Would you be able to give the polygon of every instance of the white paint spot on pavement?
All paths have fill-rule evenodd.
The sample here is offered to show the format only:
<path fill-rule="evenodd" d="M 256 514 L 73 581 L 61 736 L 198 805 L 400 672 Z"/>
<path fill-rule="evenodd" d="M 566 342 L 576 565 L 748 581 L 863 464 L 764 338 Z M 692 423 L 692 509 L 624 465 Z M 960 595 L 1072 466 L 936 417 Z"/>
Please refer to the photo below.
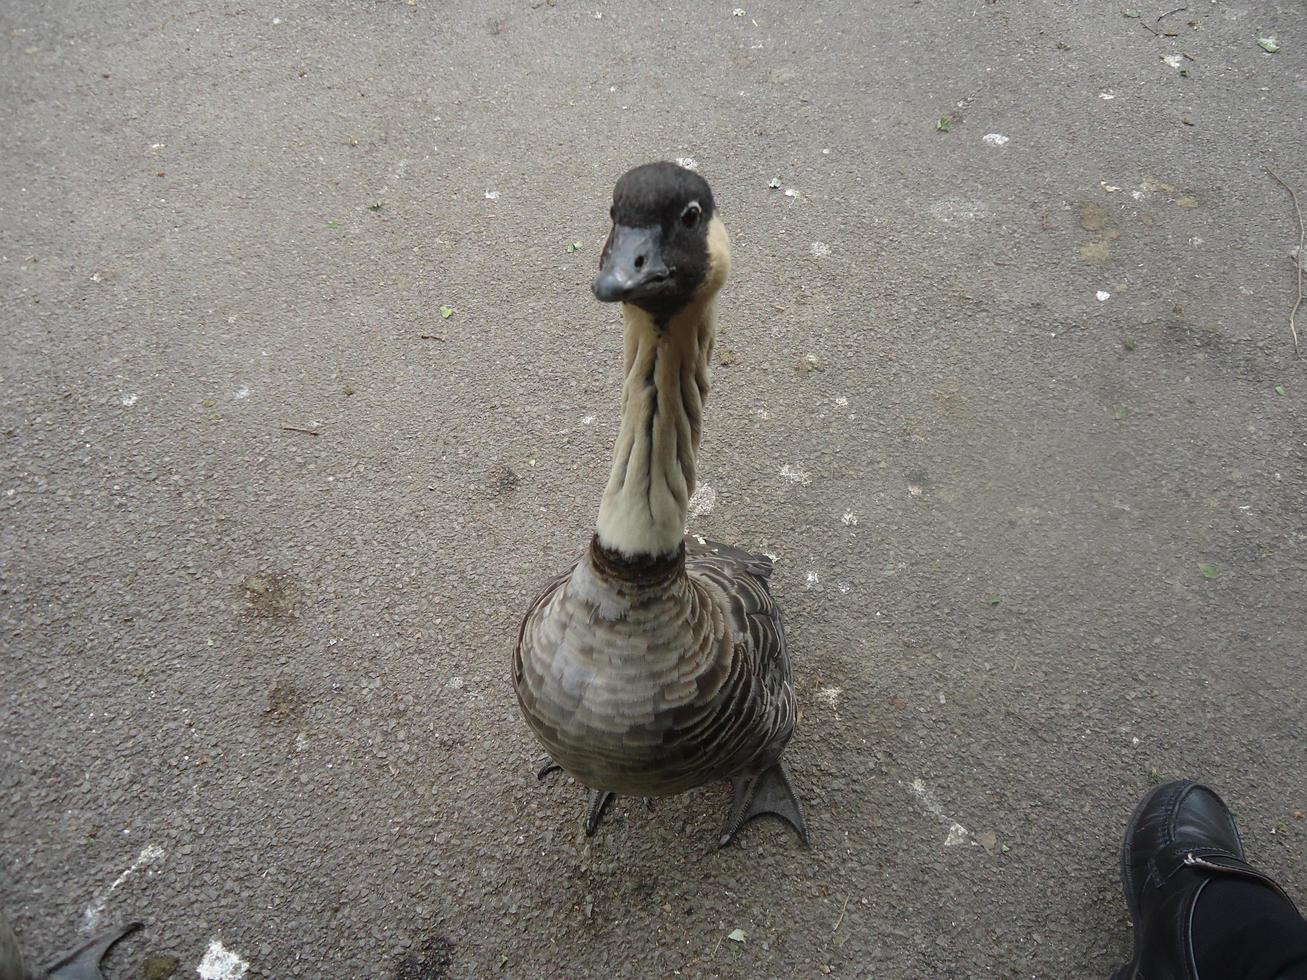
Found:
<path fill-rule="evenodd" d="M 249 398 L 251 393 L 249 387 L 242 385 L 233 394 L 233 398 L 237 400 L 243 400 Z"/>
<path fill-rule="evenodd" d="M 233 951 L 227 950 L 219 940 L 213 939 L 210 943 L 197 969 L 197 973 L 201 980 L 239 980 L 245 976 L 249 967 L 248 963 Z"/>
<path fill-rule="evenodd" d="M 956 846 L 965 843 L 972 842 L 970 833 L 963 827 L 959 824 L 952 822 L 945 840 L 945 846 Z"/>
<path fill-rule="evenodd" d="M 500 197 L 500 192 L 496 190 L 488 190 L 484 192 L 484 198 L 488 200 L 498 200 Z"/>
<path fill-rule="evenodd" d="M 835 400 L 835 404 L 839 407 L 847 407 L 849 403 L 849 399 L 844 396 L 838 396 Z"/>
<path fill-rule="evenodd" d="M 989 208 L 982 201 L 953 197 L 949 197 L 933 202 L 928 209 L 929 213 L 936 219 L 946 223 L 961 222 L 971 222 L 988 217 L 990 213 Z"/>
<path fill-rule="evenodd" d="M 717 494 L 715 489 L 705 484 L 698 487 L 688 502 L 688 513 L 692 518 L 711 514 L 715 505 Z"/>
<path fill-rule="evenodd" d="M 811 247 L 811 253 L 816 257 L 828 257 L 831 253 L 830 246 L 820 241 L 815 241 Z"/>
<path fill-rule="evenodd" d="M 1109 91 L 1099 93 L 1099 98 L 1102 100 L 1108 101 L 1112 100 L 1116 98 L 1115 94 Z"/>
<path fill-rule="evenodd" d="M 784 193 L 786 197 L 794 198 L 798 196 L 797 190 L 791 187 L 785 189 Z"/>
<path fill-rule="evenodd" d="M 820 575 L 814 570 L 810 570 L 806 574 L 805 587 L 809 589 L 821 583 L 820 582 Z"/>
<path fill-rule="evenodd" d="M 1110 292 L 1100 290 L 1095 293 L 1096 299 L 1100 302 L 1106 302 L 1111 296 Z"/>
<path fill-rule="evenodd" d="M 595 417 L 592 415 L 586 415 L 581 420 L 581 424 L 587 426 L 592 425 L 594 421 Z"/>
<path fill-rule="evenodd" d="M 837 708 L 839 699 L 843 692 L 843 688 L 836 686 L 823 687 L 818 690 L 818 696 L 827 702 L 833 708 Z"/>
<path fill-rule="evenodd" d="M 856 526 L 859 522 L 857 516 L 851 511 L 847 511 L 842 515 L 841 520 L 845 526 Z"/>
<path fill-rule="evenodd" d="M 135 393 L 121 396 L 121 404 L 126 407 L 131 407 L 138 401 L 139 395 Z"/>
<path fill-rule="evenodd" d="M 982 137 L 983 142 L 991 146 L 1000 147 L 1006 144 L 1010 141 L 1009 137 L 1000 133 L 989 133 Z"/>
<path fill-rule="evenodd" d="M 684 157 L 678 157 L 675 162 L 682 167 L 691 170 L 697 170 L 699 163 L 696 158 L 689 156 Z"/>
<path fill-rule="evenodd" d="M 791 464 L 786 464 L 781 467 L 780 476 L 785 479 L 803 485 L 811 484 L 811 477 L 807 472 Z"/>
<path fill-rule="evenodd" d="M 1162 56 L 1162 60 L 1170 67 L 1177 69 L 1181 67 L 1183 59 L 1182 55 L 1174 54 L 1176 55 L 1170 55 Z"/>
<path fill-rule="evenodd" d="M 920 778 L 913 780 L 908 786 L 925 813 L 937 819 L 948 826 L 947 834 L 944 842 L 945 846 L 956 846 L 967 843 L 977 846 L 981 846 L 964 826 L 946 815 L 936 797 L 926 786 Z"/>
<path fill-rule="evenodd" d="M 161 847 L 151 844 L 143 848 L 135 861 L 125 870 L 104 890 L 100 893 L 84 912 L 80 929 L 84 933 L 89 933 L 97 927 L 112 895 L 131 875 L 140 869 L 162 858 L 165 853 Z"/>

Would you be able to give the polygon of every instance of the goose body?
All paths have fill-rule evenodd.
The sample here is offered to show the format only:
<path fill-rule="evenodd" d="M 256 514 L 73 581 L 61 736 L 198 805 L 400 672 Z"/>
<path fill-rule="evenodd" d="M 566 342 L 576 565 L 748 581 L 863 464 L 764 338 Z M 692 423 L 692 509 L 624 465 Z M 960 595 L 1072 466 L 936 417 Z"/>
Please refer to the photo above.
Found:
<path fill-rule="evenodd" d="M 629 795 L 656 796 L 673 794 L 710 782 L 768 769 L 779 757 L 793 730 L 795 710 L 779 612 L 766 587 L 771 561 L 710 542 L 687 541 L 682 550 L 660 563 L 628 563 L 595 540 L 570 571 L 551 582 L 524 619 L 518 650 L 518 690 L 528 722 L 554 762 L 588 786 Z"/>
<path fill-rule="evenodd" d="M 715 333 L 715 298 L 729 271 L 729 244 L 706 181 L 691 171 L 663 162 L 634 169 L 617 182 L 612 213 L 614 222 L 593 289 L 598 299 L 622 302 L 625 344 L 621 426 L 593 540 L 585 551 L 533 601 L 522 622 L 513 661 L 513 680 L 523 716 L 553 762 L 592 790 L 586 831 L 593 833 L 607 801 L 616 793 L 654 798 L 724 779 L 733 782 L 733 804 L 720 843 L 728 843 L 746 820 L 766 811 L 784 817 L 807 839 L 803 811 L 779 760 L 795 726 L 795 694 L 780 612 L 769 591 L 770 558 L 683 534 L 693 485 Z"/>

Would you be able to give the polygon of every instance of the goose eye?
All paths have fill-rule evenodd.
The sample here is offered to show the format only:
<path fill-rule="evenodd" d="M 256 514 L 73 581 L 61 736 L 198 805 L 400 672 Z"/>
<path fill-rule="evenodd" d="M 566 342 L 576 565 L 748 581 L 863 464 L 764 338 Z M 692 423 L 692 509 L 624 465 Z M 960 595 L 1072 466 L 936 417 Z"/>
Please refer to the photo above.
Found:
<path fill-rule="evenodd" d="M 690 203 L 682 213 L 681 220 L 684 226 L 688 228 L 693 228 L 698 224 L 701 214 L 701 207 L 696 203 Z"/>

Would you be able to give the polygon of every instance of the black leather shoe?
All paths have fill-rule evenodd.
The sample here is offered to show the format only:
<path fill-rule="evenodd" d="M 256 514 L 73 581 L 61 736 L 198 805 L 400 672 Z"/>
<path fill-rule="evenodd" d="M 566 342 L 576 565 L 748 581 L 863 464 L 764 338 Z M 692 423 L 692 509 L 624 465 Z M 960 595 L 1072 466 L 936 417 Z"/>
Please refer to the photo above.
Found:
<path fill-rule="evenodd" d="M 1192 917 L 1197 900 L 1210 881 L 1221 876 L 1238 876 L 1265 884 L 1290 901 L 1274 880 L 1247 864 L 1237 828 L 1227 806 L 1212 789 L 1192 781 L 1177 781 L 1154 788 L 1138 805 L 1126 829 L 1121 858 L 1124 891 L 1134 926 L 1134 947 L 1131 962 L 1117 970 L 1112 980 L 1198 980 L 1191 929 Z"/>

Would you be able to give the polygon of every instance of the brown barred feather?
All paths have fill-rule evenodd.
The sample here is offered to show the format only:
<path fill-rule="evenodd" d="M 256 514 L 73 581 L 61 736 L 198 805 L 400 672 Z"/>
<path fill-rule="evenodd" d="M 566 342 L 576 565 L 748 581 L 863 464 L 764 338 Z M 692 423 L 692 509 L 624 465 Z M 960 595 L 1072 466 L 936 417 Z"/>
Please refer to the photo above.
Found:
<path fill-rule="evenodd" d="M 523 619 L 514 656 L 514 684 L 525 719 L 556 763 L 588 787 L 648 797 L 673 794 L 713 781 L 758 774 L 777 762 L 795 723 L 795 698 L 780 612 L 767 588 L 771 560 L 730 546 L 688 538 L 678 553 L 669 558 L 633 562 L 603 548 L 596 538 L 572 568 L 549 583 Z"/>

